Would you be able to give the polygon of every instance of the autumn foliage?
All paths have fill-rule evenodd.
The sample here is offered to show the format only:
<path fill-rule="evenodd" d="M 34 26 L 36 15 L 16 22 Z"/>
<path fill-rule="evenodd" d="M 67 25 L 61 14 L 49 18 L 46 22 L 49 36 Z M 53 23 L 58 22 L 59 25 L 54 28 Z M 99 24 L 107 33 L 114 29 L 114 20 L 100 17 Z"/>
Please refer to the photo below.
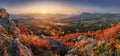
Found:
<path fill-rule="evenodd" d="M 120 31 L 120 23 L 116 24 L 118 25 L 113 26 L 110 28 L 104 29 L 104 30 L 90 31 L 82 33 L 79 33 L 67 34 L 64 36 L 53 36 L 54 39 L 61 41 L 69 48 L 71 48 L 71 47 L 73 44 L 72 40 L 75 38 L 76 38 L 80 35 L 85 36 L 89 36 L 99 40 L 110 40 L 114 41 L 116 39 L 117 35 Z M 83 46 L 83 44 L 87 43 L 83 41 L 85 43 L 79 42 L 78 44 L 77 42 L 75 46 L 79 45 L 80 47 L 80 45 Z"/>
<path fill-rule="evenodd" d="M 68 34 L 64 36 L 52 36 L 52 38 L 58 40 L 58 41 L 62 41 L 68 48 L 72 48 L 74 42 L 72 41 L 73 39 L 78 37 L 80 34 L 81 33 L 71 33 L 73 34 Z"/>
<path fill-rule="evenodd" d="M 76 38 L 81 35 L 84 36 L 89 36 L 95 38 L 99 40 L 109 40 L 107 39 L 111 40 L 115 40 L 117 36 L 117 35 L 120 31 L 120 23 L 116 25 L 111 27 L 111 28 L 104 29 L 104 30 L 90 31 L 82 33 L 75 33 L 67 34 L 64 36 L 51 36 L 52 38 L 56 40 L 61 41 L 69 48 L 73 48 L 72 47 L 74 44 L 73 39 Z M 50 45 L 50 41 L 45 39 L 40 39 L 38 36 L 28 35 L 27 28 L 25 27 L 19 26 L 18 28 L 21 30 L 22 34 L 21 36 L 24 41 L 32 45 L 34 45 L 38 47 L 43 47 L 43 46 L 49 49 L 51 48 Z M 75 47 L 76 46 L 80 45 L 79 46 L 80 48 L 81 46 L 82 48 L 83 44 L 87 43 L 83 41 L 82 42 L 76 43 Z"/>
<path fill-rule="evenodd" d="M 110 28 L 108 28 L 104 30 L 99 30 L 95 32 L 94 31 L 91 35 L 95 36 L 97 39 L 101 40 L 105 40 L 109 39 L 114 40 L 117 36 L 117 35 L 120 31 L 120 23 L 116 24 L 118 25 L 113 26 Z"/>
<path fill-rule="evenodd" d="M 51 49 L 51 46 L 49 40 L 45 39 L 41 39 L 37 36 L 30 35 L 26 35 L 22 34 L 21 37 L 23 40 L 31 45 L 33 45 L 40 48 L 40 47 L 44 47 L 48 49 Z"/>
<path fill-rule="evenodd" d="M 20 25 L 18 25 L 18 29 L 19 28 L 21 33 L 27 35 L 28 35 L 28 31 L 27 27 Z"/>

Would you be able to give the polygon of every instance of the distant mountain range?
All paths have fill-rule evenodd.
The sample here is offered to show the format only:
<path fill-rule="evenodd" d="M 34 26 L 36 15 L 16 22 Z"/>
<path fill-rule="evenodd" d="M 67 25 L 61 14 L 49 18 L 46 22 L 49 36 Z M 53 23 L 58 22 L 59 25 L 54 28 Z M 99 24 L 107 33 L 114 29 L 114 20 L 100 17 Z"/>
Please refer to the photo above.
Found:
<path fill-rule="evenodd" d="M 96 13 L 90 13 L 84 12 L 79 15 L 76 15 L 71 18 L 82 19 L 88 19 L 99 18 L 103 17 L 110 18 L 120 18 L 120 14 L 108 14 Z"/>
<path fill-rule="evenodd" d="M 107 18 L 120 18 L 120 14 L 113 14 L 107 13 L 109 14 L 98 13 L 94 13 L 84 12 L 80 14 L 10 14 L 11 18 L 16 19 L 22 19 L 20 18 L 25 19 L 31 18 L 42 19 L 92 19 L 95 18 L 93 19 L 98 18 L 104 17 Z"/>
<path fill-rule="evenodd" d="M 30 18 L 43 19 L 63 19 L 68 18 L 76 15 L 72 14 L 10 14 L 11 18 L 16 19 L 22 19 L 20 18 L 25 19 L 26 17 L 26 19 Z"/>

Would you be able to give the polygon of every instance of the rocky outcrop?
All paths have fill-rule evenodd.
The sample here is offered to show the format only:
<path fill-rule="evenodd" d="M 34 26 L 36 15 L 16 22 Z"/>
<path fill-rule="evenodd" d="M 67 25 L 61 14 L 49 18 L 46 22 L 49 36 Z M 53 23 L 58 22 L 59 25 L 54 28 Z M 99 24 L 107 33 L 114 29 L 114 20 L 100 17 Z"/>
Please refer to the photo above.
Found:
<path fill-rule="evenodd" d="M 8 13 L 7 13 L 5 9 L 0 8 L 0 56 L 35 56 L 33 55 L 37 56 L 41 56 L 40 55 L 44 56 L 45 54 L 45 56 L 49 54 L 52 56 L 54 52 L 60 54 L 60 56 L 64 56 L 65 55 L 67 51 L 67 47 L 61 42 L 53 39 L 47 36 L 41 35 L 41 41 L 42 39 L 50 41 L 50 45 L 51 49 L 49 50 L 46 49 L 45 51 L 43 46 L 43 49 L 39 48 L 37 48 L 35 47 L 37 46 L 32 45 L 34 46 L 30 46 L 30 43 L 25 42 L 21 37 L 23 35 L 30 35 L 34 36 L 33 32 L 25 27 L 19 25 L 15 25 L 17 24 L 10 18 Z M 34 37 L 32 38 L 31 36 L 31 40 L 35 39 L 34 38 Z M 37 49 L 33 50 L 35 48 L 36 48 Z M 35 44 L 37 43 L 35 42 L 34 42 Z M 38 39 L 40 42 L 39 38 Z M 29 36 L 28 38 L 30 38 Z"/>
<path fill-rule="evenodd" d="M 67 52 L 68 50 L 66 46 L 61 42 L 53 39 L 52 38 L 47 36 L 41 35 L 41 38 L 44 39 L 48 39 L 49 40 L 51 44 L 51 48 L 53 52 L 59 52 L 57 53 L 61 55 L 59 56 L 64 56 Z"/>
<path fill-rule="evenodd" d="M 17 27 L 14 21 L 10 18 L 8 13 L 7 13 L 5 9 L 1 8 L 0 9 L 0 56 L 33 56 L 32 52 L 31 51 L 27 46 L 23 45 L 19 39 L 20 31 Z M 14 38 L 15 37 L 17 38 Z"/>
<path fill-rule="evenodd" d="M 7 13 L 5 9 L 1 9 L 0 7 L 0 25 L 2 25 L 7 31 L 7 32 L 12 34 L 17 35 L 21 32 L 20 31 L 16 26 L 15 22 L 10 18 L 8 13 Z"/>
<path fill-rule="evenodd" d="M 80 36 L 72 40 L 75 42 L 73 46 L 74 47 L 67 51 L 67 52 L 66 56 L 106 56 L 109 55 L 107 56 L 112 55 L 115 56 L 113 55 L 118 55 L 117 52 L 116 50 L 115 52 L 116 48 L 114 46 L 114 42 L 110 41 L 111 40 L 106 40 L 102 41 L 89 37 L 84 36 Z"/>

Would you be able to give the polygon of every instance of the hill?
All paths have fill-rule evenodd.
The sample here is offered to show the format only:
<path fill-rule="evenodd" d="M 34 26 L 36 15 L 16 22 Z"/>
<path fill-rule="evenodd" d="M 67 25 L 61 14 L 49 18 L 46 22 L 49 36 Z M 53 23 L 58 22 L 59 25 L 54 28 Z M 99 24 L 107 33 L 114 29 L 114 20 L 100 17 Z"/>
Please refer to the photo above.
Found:
<path fill-rule="evenodd" d="M 72 23 L 71 20 L 66 22 L 66 21 L 63 22 L 59 21 L 62 23 L 68 23 L 64 25 L 54 24 L 57 21 L 48 19 L 44 20 L 31 18 L 27 19 L 21 19 L 20 23 L 19 24 L 18 20 L 13 20 L 6 11 L 5 9 L 1 8 L 0 9 L 0 56 L 59 56 L 80 56 L 112 56 L 119 55 L 120 49 L 120 30 L 120 25 L 118 22 L 120 21 L 116 21 L 118 18 L 117 19 L 113 18 L 114 19 L 110 18 L 107 22 L 102 19 L 98 20 L 88 19 L 82 21 L 85 22 L 87 21 L 87 24 L 86 23 L 80 26 L 83 27 L 87 25 L 88 26 L 87 27 L 92 25 L 88 25 L 91 21 L 95 22 L 92 24 L 96 24 L 98 21 L 100 26 L 100 21 L 103 22 L 105 22 L 101 25 L 108 24 L 109 26 L 110 27 L 105 26 L 105 28 L 93 30 L 94 29 L 99 25 L 93 26 L 92 30 L 87 30 L 85 29 L 89 29 L 92 27 L 88 28 L 78 28 L 76 27 L 79 26 L 79 22 L 75 27 L 75 23 L 71 24 Z M 45 30 L 51 30 L 51 32 L 55 31 L 56 33 L 60 35 L 50 35 L 44 34 L 46 33 L 50 34 L 48 33 L 50 32 Z M 73 31 L 77 29 L 75 28 L 80 29 L 84 29 L 87 31 L 81 31 L 83 32 L 77 31 L 75 32 Z M 44 31 L 42 32 L 43 31 L 39 31 L 42 33 L 37 32 L 40 34 L 35 34 L 38 30 L 39 28 L 39 30 L 44 29 Z M 109 20 L 113 20 L 113 21 L 108 23 Z M 48 28 L 44 26 L 49 26 Z M 81 22 L 80 22 L 81 25 L 83 23 Z M 58 29 L 59 30 L 54 30 L 54 29 Z M 64 28 L 64 31 L 60 31 L 63 30 Z M 41 27 L 42 25 L 43 27 L 43 28 Z M 95 17 L 94 15 L 93 17 Z M 76 19 L 75 21 L 77 21 Z M 114 25 L 111 25 L 112 24 Z M 30 26 L 32 27 L 29 27 Z M 53 27 L 55 28 L 52 28 Z M 61 35 L 62 34 L 64 35 Z"/>
<path fill-rule="evenodd" d="M 16 25 L 16 23 L 10 18 L 8 13 L 7 13 L 5 9 L 1 8 L 0 9 L 0 56 L 49 56 L 47 55 L 51 56 L 55 54 L 52 53 L 57 53 L 62 56 L 65 55 L 65 54 L 67 50 L 66 46 L 61 42 L 55 40 L 49 37 L 50 38 L 48 38 L 44 36 L 36 36 L 28 29 L 22 26 L 18 25 Z M 56 52 L 51 52 L 54 51 Z"/>

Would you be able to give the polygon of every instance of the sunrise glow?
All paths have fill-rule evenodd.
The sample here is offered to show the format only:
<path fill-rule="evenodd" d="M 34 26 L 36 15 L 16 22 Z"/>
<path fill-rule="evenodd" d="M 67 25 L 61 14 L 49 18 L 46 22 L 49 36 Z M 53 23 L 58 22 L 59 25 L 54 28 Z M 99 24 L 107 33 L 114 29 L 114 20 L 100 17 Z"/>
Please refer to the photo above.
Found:
<path fill-rule="evenodd" d="M 42 10 L 42 14 L 46 14 L 46 10 Z"/>

